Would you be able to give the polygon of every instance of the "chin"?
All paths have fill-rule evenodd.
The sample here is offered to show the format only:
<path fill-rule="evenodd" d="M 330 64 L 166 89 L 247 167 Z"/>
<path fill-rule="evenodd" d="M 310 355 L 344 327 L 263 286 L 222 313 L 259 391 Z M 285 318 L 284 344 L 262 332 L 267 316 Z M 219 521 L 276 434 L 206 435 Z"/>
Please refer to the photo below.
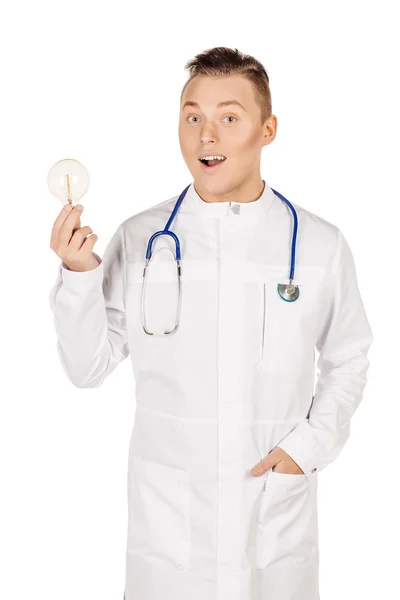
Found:
<path fill-rule="evenodd" d="M 198 185 L 202 189 L 213 195 L 217 195 L 222 196 L 226 195 L 230 193 L 236 189 L 236 185 L 232 180 L 226 181 L 212 181 L 206 182 L 208 181 L 199 180 Z"/>
<path fill-rule="evenodd" d="M 215 195 L 220 195 L 225 194 L 231 190 L 233 186 L 223 181 L 213 180 L 214 181 L 207 180 L 207 177 L 197 176 L 199 177 L 194 178 L 194 183 L 197 189 L 203 190 L 210 194 Z"/>

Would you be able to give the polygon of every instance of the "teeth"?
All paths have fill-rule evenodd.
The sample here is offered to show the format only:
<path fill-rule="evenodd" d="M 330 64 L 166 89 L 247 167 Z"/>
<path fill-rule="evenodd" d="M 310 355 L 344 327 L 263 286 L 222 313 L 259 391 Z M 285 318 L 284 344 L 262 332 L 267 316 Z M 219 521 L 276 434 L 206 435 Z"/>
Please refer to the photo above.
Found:
<path fill-rule="evenodd" d="M 206 156 L 204 157 L 203 157 L 199 160 L 225 160 L 225 157 L 221 156 Z"/>

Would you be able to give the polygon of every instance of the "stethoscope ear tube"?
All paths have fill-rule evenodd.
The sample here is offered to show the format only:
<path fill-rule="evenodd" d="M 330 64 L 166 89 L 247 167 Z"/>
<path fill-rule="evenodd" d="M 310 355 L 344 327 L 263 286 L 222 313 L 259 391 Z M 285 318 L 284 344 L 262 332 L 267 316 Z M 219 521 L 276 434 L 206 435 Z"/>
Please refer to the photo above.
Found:
<path fill-rule="evenodd" d="M 152 254 L 150 258 L 146 258 L 145 266 L 143 271 L 143 275 L 141 297 L 141 308 L 142 326 L 145 333 L 149 335 L 160 336 L 171 334 L 175 333 L 179 327 L 181 307 L 182 292 L 181 283 L 181 269 L 180 260 L 176 259 L 177 275 L 177 282 L 178 288 L 177 293 L 178 301 L 174 327 L 171 329 L 164 329 L 152 332 L 147 328 L 145 309 L 145 298 L 147 283 L 147 271 L 153 257 L 159 252 L 166 249 L 173 254 L 173 251 L 169 248 L 160 247 Z M 160 233 L 169 233 L 167 232 L 157 232 Z M 175 234 L 171 234 L 175 237 Z"/>

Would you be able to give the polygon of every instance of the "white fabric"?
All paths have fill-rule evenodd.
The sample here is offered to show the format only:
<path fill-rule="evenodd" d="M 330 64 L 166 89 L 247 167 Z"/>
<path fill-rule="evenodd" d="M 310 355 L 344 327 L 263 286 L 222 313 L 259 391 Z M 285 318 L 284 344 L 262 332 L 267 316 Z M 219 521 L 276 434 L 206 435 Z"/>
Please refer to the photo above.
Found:
<path fill-rule="evenodd" d="M 291 201 L 297 211 L 299 223 L 294 284 L 300 285 L 300 299 L 290 304 L 278 296 L 277 284 L 288 282 L 293 221 L 291 211 L 267 186 L 259 199 L 249 203 L 207 203 L 200 198 L 192 184 L 170 229 L 180 237 L 182 256 L 182 305 L 179 329 L 174 335 L 159 337 L 145 335 L 141 321 L 142 276 L 148 238 L 165 227 L 179 194 L 123 221 L 114 234 L 97 268 L 87 272 L 72 272 L 60 265 L 57 280 L 50 294 L 61 362 L 68 378 L 77 387 L 98 387 L 130 353 L 135 379 L 136 410 L 129 452 L 128 489 L 129 513 L 125 591 L 128 600 L 319 600 L 318 571 L 317 474 L 337 457 L 348 437 L 350 420 L 363 395 L 369 363 L 367 353 L 373 338 L 358 289 L 354 262 L 348 245 L 339 228 Z M 170 252 L 162 251 L 154 257 L 148 277 L 146 297 L 147 326 L 152 330 L 173 325 L 176 307 L 176 265 Z M 257 478 L 249 470 L 277 445 L 290 454 L 305 474 L 283 474 L 271 471 Z M 152 252 L 160 247 L 176 249 L 170 236 L 157 237 Z M 317 381 L 315 386 L 315 350 L 319 351 Z"/>

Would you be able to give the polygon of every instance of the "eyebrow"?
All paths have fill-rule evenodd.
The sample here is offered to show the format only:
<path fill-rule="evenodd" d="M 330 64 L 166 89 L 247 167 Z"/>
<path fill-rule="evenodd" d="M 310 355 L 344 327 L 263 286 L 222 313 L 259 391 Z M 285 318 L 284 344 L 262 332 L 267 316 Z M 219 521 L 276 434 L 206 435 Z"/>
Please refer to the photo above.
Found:
<path fill-rule="evenodd" d="M 231 105 L 236 105 L 240 107 L 244 110 L 246 111 L 246 110 L 242 104 L 238 101 L 234 99 L 230 100 L 228 100 L 220 102 L 217 104 L 217 108 L 218 108 Z M 186 106 L 191 106 L 199 108 L 200 107 L 198 103 L 196 102 L 190 101 L 186 101 L 182 107 L 182 111 Z"/>

